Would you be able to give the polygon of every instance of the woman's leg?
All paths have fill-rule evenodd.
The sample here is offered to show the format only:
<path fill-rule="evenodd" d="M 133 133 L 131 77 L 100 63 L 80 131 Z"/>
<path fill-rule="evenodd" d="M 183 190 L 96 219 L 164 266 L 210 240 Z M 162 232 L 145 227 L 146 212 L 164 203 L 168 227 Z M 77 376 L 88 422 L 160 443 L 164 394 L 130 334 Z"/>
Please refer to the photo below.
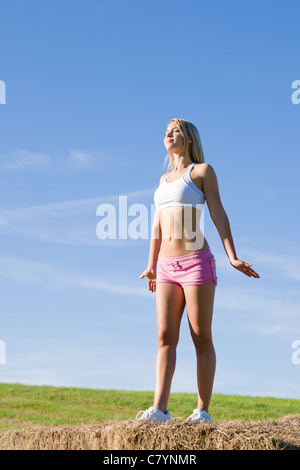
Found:
<path fill-rule="evenodd" d="M 184 291 L 188 318 L 192 338 L 195 346 L 197 359 L 198 407 L 204 411 L 208 411 L 212 393 L 215 372 L 216 362 L 215 350 L 213 345 L 211 328 L 212 322 L 215 287 L 214 281 L 212 281 L 205 284 L 193 286 L 188 286 L 184 287 Z"/>
<path fill-rule="evenodd" d="M 156 361 L 156 372 L 155 389 L 154 406 L 165 412 L 167 409 L 173 375 L 175 370 L 176 358 L 176 349 L 178 342 L 180 325 L 185 306 L 185 302 L 183 290 L 179 284 L 167 283 L 156 283 L 156 290 L 157 325 L 158 345 L 158 349 Z"/>

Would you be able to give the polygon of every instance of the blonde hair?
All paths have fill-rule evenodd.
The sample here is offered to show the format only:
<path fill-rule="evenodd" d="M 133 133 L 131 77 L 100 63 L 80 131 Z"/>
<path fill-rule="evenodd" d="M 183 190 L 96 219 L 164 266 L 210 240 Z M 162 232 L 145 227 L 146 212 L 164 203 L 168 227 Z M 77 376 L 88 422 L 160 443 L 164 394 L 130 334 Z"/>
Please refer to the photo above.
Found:
<path fill-rule="evenodd" d="M 201 141 L 199 133 L 195 125 L 190 122 L 183 119 L 175 118 L 170 120 L 170 122 L 175 122 L 179 129 L 184 141 L 183 151 L 186 152 L 189 148 L 189 158 L 191 162 L 200 163 L 204 163 L 204 155 Z M 168 166 L 167 170 L 169 171 L 173 168 L 174 164 L 174 159 L 173 155 L 170 151 L 165 158 L 165 166 L 168 160 Z M 192 141 L 190 145 L 189 142 L 190 138 Z"/>

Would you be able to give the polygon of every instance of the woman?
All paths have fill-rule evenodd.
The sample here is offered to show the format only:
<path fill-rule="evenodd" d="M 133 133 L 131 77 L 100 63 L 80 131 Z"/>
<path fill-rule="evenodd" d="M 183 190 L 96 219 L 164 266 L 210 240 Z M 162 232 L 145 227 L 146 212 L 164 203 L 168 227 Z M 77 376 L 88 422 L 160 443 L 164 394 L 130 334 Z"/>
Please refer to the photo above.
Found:
<path fill-rule="evenodd" d="M 154 405 L 144 412 L 140 418 L 156 422 L 172 421 L 172 418 L 167 408 L 176 361 L 176 349 L 179 337 L 180 322 L 186 306 L 191 335 L 196 349 L 197 365 L 198 405 L 188 420 L 212 422 L 208 412 L 212 393 L 216 361 L 211 329 L 215 291 L 217 280 L 215 260 L 208 243 L 201 231 L 199 224 L 202 210 L 206 201 L 211 217 L 217 229 L 230 262 L 233 267 L 250 277 L 259 278 L 258 274 L 252 269 L 250 264 L 237 258 L 228 218 L 221 202 L 216 175 L 211 165 L 204 162 L 201 142 L 197 128 L 191 123 L 182 119 L 171 119 L 166 130 L 164 143 L 168 153 L 169 163 L 168 172 L 162 176 L 154 197 L 156 207 L 152 229 L 148 267 L 138 278 L 147 278 L 149 290 L 156 293 L 158 348 L 156 365 Z"/>

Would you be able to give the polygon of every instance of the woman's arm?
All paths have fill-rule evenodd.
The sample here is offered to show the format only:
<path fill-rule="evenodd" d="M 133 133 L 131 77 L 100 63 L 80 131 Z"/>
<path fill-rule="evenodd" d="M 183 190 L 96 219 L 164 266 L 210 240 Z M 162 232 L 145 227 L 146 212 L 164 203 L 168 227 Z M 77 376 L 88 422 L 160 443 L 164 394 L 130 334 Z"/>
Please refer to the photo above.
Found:
<path fill-rule="evenodd" d="M 151 235 L 149 256 L 148 260 L 148 264 L 146 270 L 138 277 L 141 279 L 147 276 L 148 284 L 148 289 L 153 292 L 156 290 L 156 267 L 162 239 L 161 235 L 161 231 L 159 219 L 159 211 L 156 209 L 155 211 L 152 228 Z"/>
<path fill-rule="evenodd" d="M 156 270 L 156 266 L 160 249 L 162 239 L 161 235 L 161 231 L 159 217 L 159 211 L 156 209 L 154 214 L 151 234 L 150 247 L 148 262 L 148 268 L 154 268 L 154 270 Z"/>
<path fill-rule="evenodd" d="M 231 264 L 234 267 L 250 277 L 252 276 L 258 278 L 260 277 L 254 270 L 249 267 L 253 265 L 238 259 L 235 248 L 228 217 L 225 211 L 220 198 L 218 183 L 216 175 L 211 165 L 207 164 L 204 164 L 202 177 L 203 185 L 203 189 L 208 208 L 209 208 L 210 215 L 217 229 L 223 244 L 225 250 Z"/>

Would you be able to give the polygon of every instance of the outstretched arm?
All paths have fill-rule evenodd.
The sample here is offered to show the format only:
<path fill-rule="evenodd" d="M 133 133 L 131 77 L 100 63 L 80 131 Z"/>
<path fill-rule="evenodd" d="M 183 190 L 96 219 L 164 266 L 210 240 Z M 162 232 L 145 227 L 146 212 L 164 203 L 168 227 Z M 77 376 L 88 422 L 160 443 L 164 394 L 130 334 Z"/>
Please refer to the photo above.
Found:
<path fill-rule="evenodd" d="M 156 267 L 162 239 L 161 236 L 161 232 L 159 218 L 159 213 L 157 209 L 155 211 L 152 229 L 151 231 L 151 235 L 150 248 L 147 269 L 138 277 L 141 279 L 147 276 L 148 285 L 148 289 L 153 292 L 157 291 L 156 290 Z"/>
<path fill-rule="evenodd" d="M 250 277 L 259 278 L 259 275 L 250 267 L 253 265 L 238 259 L 235 248 L 228 217 L 225 211 L 220 198 L 218 183 L 216 175 L 211 165 L 205 163 L 203 179 L 203 188 L 210 215 L 217 229 L 223 244 L 226 253 L 232 266 Z"/>

